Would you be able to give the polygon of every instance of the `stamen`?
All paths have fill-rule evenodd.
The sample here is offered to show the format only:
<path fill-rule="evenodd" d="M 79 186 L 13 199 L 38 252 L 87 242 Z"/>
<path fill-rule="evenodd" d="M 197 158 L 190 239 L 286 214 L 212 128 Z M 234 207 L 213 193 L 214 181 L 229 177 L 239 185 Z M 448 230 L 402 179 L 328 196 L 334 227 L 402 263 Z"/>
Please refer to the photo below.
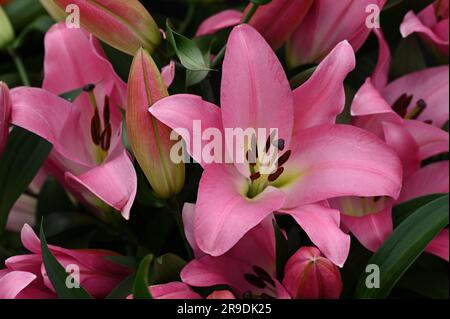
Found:
<path fill-rule="evenodd" d="M 276 141 L 276 145 L 279 151 L 283 151 L 285 147 L 285 141 L 284 139 L 280 139 Z"/>
<path fill-rule="evenodd" d="M 260 172 L 257 172 L 253 173 L 250 177 L 250 178 L 252 182 L 260 178 L 261 176 Z"/>
<path fill-rule="evenodd" d="M 109 98 L 107 95 L 105 98 L 105 102 L 104 106 L 103 113 L 104 124 L 106 125 L 110 123 L 110 107 Z"/>
<path fill-rule="evenodd" d="M 101 136 L 101 147 L 104 151 L 108 151 L 110 147 L 111 143 L 112 130 L 109 122 L 106 126 L 106 127 Z"/>
<path fill-rule="evenodd" d="M 91 121 L 91 134 L 92 140 L 95 145 L 100 145 L 101 139 L 101 133 L 100 135 L 101 127 L 100 117 L 99 114 L 98 109 L 95 109 L 94 111 L 94 115 Z"/>
<path fill-rule="evenodd" d="M 426 108 L 427 106 L 426 102 L 422 99 L 421 99 L 417 101 L 416 105 L 412 110 L 412 111 L 404 117 L 407 119 L 417 119 L 422 113 Z"/>
<path fill-rule="evenodd" d="M 272 131 L 268 138 L 267 138 L 265 146 L 265 153 L 267 153 L 269 151 L 270 147 L 272 144 L 273 140 L 275 137 L 276 131 Z"/>
<path fill-rule="evenodd" d="M 256 153 L 251 149 L 247 151 L 246 155 L 246 159 L 248 163 L 252 166 L 254 166 L 256 165 L 257 157 Z"/>
<path fill-rule="evenodd" d="M 271 275 L 262 268 L 258 266 L 253 266 L 253 269 L 256 275 L 260 277 L 263 280 L 274 287 L 275 287 L 276 284 Z"/>
<path fill-rule="evenodd" d="M 261 279 L 258 277 L 252 274 L 247 273 L 245 274 L 244 275 L 244 279 L 249 283 L 254 286 L 258 288 L 263 289 L 267 287 L 266 283 Z"/>
<path fill-rule="evenodd" d="M 289 159 L 292 153 L 292 152 L 293 151 L 289 150 L 283 154 L 278 160 L 278 166 L 280 167 L 284 165 Z"/>
<path fill-rule="evenodd" d="M 284 171 L 284 168 L 283 167 L 279 167 L 276 172 L 270 175 L 269 174 L 268 180 L 269 182 L 273 182 L 277 180 L 281 175 Z"/>
<path fill-rule="evenodd" d="M 381 198 L 381 196 L 377 196 L 373 198 L 373 199 L 375 203 L 379 201 Z"/>
<path fill-rule="evenodd" d="M 407 113 L 407 109 L 411 102 L 413 98 L 413 96 L 412 95 L 408 95 L 405 93 L 404 93 L 396 100 L 392 106 L 392 108 L 397 114 L 403 118 L 405 117 Z"/>
<path fill-rule="evenodd" d="M 85 92 L 90 92 L 94 90 L 95 88 L 95 84 L 88 84 L 84 86 L 82 90 Z"/>

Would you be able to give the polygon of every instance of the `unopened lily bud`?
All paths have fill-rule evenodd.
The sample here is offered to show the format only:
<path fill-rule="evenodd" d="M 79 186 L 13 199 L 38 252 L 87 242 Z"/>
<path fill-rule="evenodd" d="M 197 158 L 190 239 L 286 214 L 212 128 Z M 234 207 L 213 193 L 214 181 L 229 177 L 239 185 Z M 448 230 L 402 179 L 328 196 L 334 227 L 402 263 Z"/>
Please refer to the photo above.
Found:
<path fill-rule="evenodd" d="M 329 260 L 322 256 L 321 252 L 316 247 L 302 247 L 290 258 L 285 268 L 285 276 L 283 282 L 284 285 L 293 298 L 302 299 L 335 299 L 339 298 L 343 287 L 339 269 Z"/>
<path fill-rule="evenodd" d="M 14 31 L 12 27 L 11 23 L 8 17 L 2 7 L 0 5 L 0 50 L 5 49 L 7 45 L 13 41 L 15 37 Z"/>
<path fill-rule="evenodd" d="M 11 101 L 8 88 L 6 84 L 0 81 L 0 155 L 1 155 L 6 145 L 9 132 L 10 123 L 11 107 Z"/>
<path fill-rule="evenodd" d="M 158 196 L 167 199 L 179 193 L 183 189 L 185 178 L 185 168 L 184 163 L 174 163 L 170 157 L 171 149 L 176 141 L 171 141 L 170 137 L 171 133 L 171 129 L 159 121 L 150 114 L 148 110 L 153 104 L 159 100 L 168 96 L 168 92 L 161 75 L 156 65 L 148 52 L 144 49 L 139 49 L 134 58 L 131 68 L 128 83 L 128 104 L 126 112 L 126 120 L 128 136 L 131 147 L 138 162 L 149 182 Z"/>
<path fill-rule="evenodd" d="M 57 21 L 61 21 L 65 19 L 66 15 L 65 10 L 60 8 L 59 6 L 55 4 L 53 0 L 40 0 L 41 5 L 44 7 L 51 17 Z"/>
<path fill-rule="evenodd" d="M 94 1 L 78 0 L 53 0 L 63 11 L 68 6 L 75 6 L 79 8 L 80 22 L 82 27 L 103 41 L 119 50 L 131 55 L 135 54 L 141 46 L 152 53 L 161 41 L 161 35 L 157 25 L 144 6 L 137 0 L 98 0 Z"/>

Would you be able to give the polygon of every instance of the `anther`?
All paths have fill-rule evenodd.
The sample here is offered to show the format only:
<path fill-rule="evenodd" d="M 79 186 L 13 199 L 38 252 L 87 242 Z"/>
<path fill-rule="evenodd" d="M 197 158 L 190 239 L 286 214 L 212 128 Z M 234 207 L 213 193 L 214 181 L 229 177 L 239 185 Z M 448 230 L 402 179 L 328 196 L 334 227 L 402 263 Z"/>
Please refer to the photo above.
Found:
<path fill-rule="evenodd" d="M 105 126 L 106 125 L 109 123 L 110 123 L 110 108 L 109 97 L 107 96 L 106 95 L 105 100 L 103 112 L 103 117 Z"/>
<path fill-rule="evenodd" d="M 260 178 L 261 176 L 260 172 L 257 172 L 253 173 L 250 177 L 250 178 L 252 182 Z"/>
<path fill-rule="evenodd" d="M 91 121 L 91 134 L 92 140 L 95 145 L 100 145 L 101 139 L 101 135 L 100 130 L 101 132 L 101 126 L 100 117 L 97 109 L 94 110 L 94 115 Z"/>
<path fill-rule="evenodd" d="M 426 102 L 422 99 L 421 99 L 417 101 L 416 105 L 412 110 L 406 117 L 408 119 L 417 119 L 423 112 L 426 108 L 427 106 Z"/>
<path fill-rule="evenodd" d="M 292 153 L 292 151 L 290 150 L 286 151 L 278 160 L 278 166 L 280 167 L 284 165 L 289 159 Z"/>
<path fill-rule="evenodd" d="M 414 96 L 404 93 L 396 100 L 392 106 L 392 108 L 398 115 L 402 117 L 402 118 L 406 116 L 407 112 L 407 109 L 411 102 Z"/>
<path fill-rule="evenodd" d="M 247 273 L 245 274 L 244 275 L 244 279 L 249 283 L 254 286 L 258 288 L 263 289 L 267 287 L 266 283 L 261 279 L 258 277 L 252 274 Z"/>
<path fill-rule="evenodd" d="M 285 141 L 284 139 L 280 139 L 275 142 L 276 143 L 276 147 L 277 147 L 279 151 L 283 151 L 285 147 Z"/>
<path fill-rule="evenodd" d="M 110 147 L 111 141 L 112 131 L 110 123 L 109 122 L 106 126 L 106 127 L 101 136 L 101 147 L 104 151 L 108 151 Z"/>
<path fill-rule="evenodd" d="M 94 90 L 95 88 L 95 84 L 88 84 L 86 85 L 81 89 L 85 92 L 90 92 Z"/>
<path fill-rule="evenodd" d="M 272 286 L 275 287 L 275 282 L 270 274 L 262 268 L 258 266 L 253 266 L 253 269 L 256 275 L 263 280 Z"/>
<path fill-rule="evenodd" d="M 270 147 L 272 144 L 273 140 L 275 137 L 276 131 L 272 131 L 268 138 L 267 138 L 265 146 L 265 153 L 267 153 L 269 151 Z"/>
<path fill-rule="evenodd" d="M 277 180 L 281 175 L 284 171 L 284 168 L 283 167 L 279 167 L 276 172 L 270 175 L 269 174 L 268 180 L 269 182 L 273 182 Z"/>
<path fill-rule="evenodd" d="M 374 202 L 377 203 L 381 198 L 381 196 L 377 196 L 373 198 Z"/>

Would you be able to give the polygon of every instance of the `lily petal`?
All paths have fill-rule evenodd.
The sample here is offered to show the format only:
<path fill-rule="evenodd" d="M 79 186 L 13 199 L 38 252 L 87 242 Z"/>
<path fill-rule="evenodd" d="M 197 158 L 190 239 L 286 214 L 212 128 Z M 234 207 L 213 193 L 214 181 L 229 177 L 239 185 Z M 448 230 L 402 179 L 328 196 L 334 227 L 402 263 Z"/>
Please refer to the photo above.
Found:
<path fill-rule="evenodd" d="M 413 95 L 413 99 L 408 110 L 409 113 L 416 105 L 418 101 L 422 99 L 426 104 L 425 110 L 419 115 L 418 119 L 422 121 L 432 121 L 433 126 L 441 127 L 449 120 L 449 110 L 448 106 L 449 96 L 449 67 L 449 65 L 429 68 L 406 75 L 389 84 L 381 93 L 386 99 L 390 106 L 403 94 Z"/>
<path fill-rule="evenodd" d="M 399 157 L 402 162 L 403 168 L 403 176 L 405 177 L 416 171 L 420 168 L 421 160 L 419 156 L 419 146 L 413 137 L 403 125 L 393 124 L 395 123 L 384 122 L 383 125 L 385 140 L 388 145 L 395 150 L 396 153 Z"/>
<path fill-rule="evenodd" d="M 307 129 L 300 132 L 292 139 L 296 141 L 291 158 L 285 166 L 285 173 L 272 185 L 286 191 L 287 197 L 284 207 L 289 208 L 296 207 L 336 197 L 351 196 L 367 197 L 382 196 L 397 198 L 400 192 L 402 177 L 402 168 L 400 160 L 393 150 L 389 148 L 386 144 L 371 133 L 352 126 L 344 125 L 327 125 Z"/>
<path fill-rule="evenodd" d="M 448 262 L 449 260 L 449 230 L 450 229 L 446 228 L 427 246 L 426 251 L 427 252 L 437 256 L 443 259 Z"/>
<path fill-rule="evenodd" d="M 377 251 L 378 249 L 392 232 L 393 231 L 392 210 L 392 205 L 388 205 L 379 212 L 360 217 L 348 216 L 344 214 L 341 215 L 342 222 L 355 236 L 363 246 L 373 252 Z"/>
<path fill-rule="evenodd" d="M 1 155 L 6 145 L 9 132 L 10 123 L 11 109 L 12 106 L 11 101 L 9 90 L 5 83 L 0 82 L 0 155 Z"/>
<path fill-rule="evenodd" d="M 310 79 L 294 91 L 294 110 L 295 114 L 294 129 L 294 133 L 302 129 L 318 125 L 335 123 L 336 117 L 343 111 L 345 102 L 345 95 L 343 83 L 348 73 L 354 69 L 355 65 L 355 57 L 354 52 L 351 46 L 346 40 L 339 43 L 319 65 Z"/>
<path fill-rule="evenodd" d="M 311 240 L 323 253 L 330 260 L 339 267 L 343 266 L 348 256 L 350 247 L 350 236 L 344 233 L 340 228 L 340 214 L 338 210 L 332 209 L 320 204 L 311 204 L 288 210 L 282 210 L 279 212 L 291 215 L 308 235 Z"/>
<path fill-rule="evenodd" d="M 20 271 L 12 271 L 1 277 L 0 278 L 0 299 L 15 299 L 21 292 L 23 290 L 33 282 L 37 277 L 33 274 L 28 272 Z"/>
<path fill-rule="evenodd" d="M 202 23 L 199 27 L 196 33 L 197 37 L 206 35 L 210 35 L 215 33 L 220 30 L 237 25 L 241 22 L 243 16 L 242 12 L 235 10 L 226 10 L 211 16 Z"/>
<path fill-rule="evenodd" d="M 67 181 L 76 187 L 87 189 L 109 205 L 120 211 L 125 219 L 129 219 L 129 215 L 137 190 L 137 176 L 127 151 L 123 151 L 120 155 L 107 161 L 101 165 L 94 168 L 79 176 L 76 176 L 69 172 L 65 172 Z"/>
<path fill-rule="evenodd" d="M 413 137 L 418 145 L 419 145 L 420 159 L 424 160 L 436 155 L 450 151 L 449 150 L 449 133 L 441 129 L 431 125 L 429 125 L 420 121 L 412 120 L 408 120 L 403 123 L 405 127 Z"/>
<path fill-rule="evenodd" d="M 403 202 L 410 200 L 417 197 L 433 194 L 444 193 L 449 193 L 449 161 L 441 161 L 426 166 L 405 179 L 402 191 L 398 201 Z"/>
<path fill-rule="evenodd" d="M 272 187 L 268 187 L 260 194 L 252 199 L 246 197 L 248 190 L 248 181 L 240 175 L 233 165 L 217 165 L 213 164 L 206 168 L 200 181 L 195 218 L 195 235 L 198 246 L 206 253 L 215 256 L 220 256 L 232 248 L 248 231 L 256 226 L 274 211 L 282 207 L 284 200 L 284 196 L 283 192 Z M 222 187 L 217 187 L 219 182 Z"/>
<path fill-rule="evenodd" d="M 244 131 L 248 129 L 265 130 L 265 138 L 269 137 L 273 129 L 277 129 L 278 137 L 285 140 L 286 149 L 290 146 L 293 124 L 293 98 L 290 86 L 282 66 L 274 52 L 257 31 L 248 25 L 241 25 L 234 28 L 228 40 L 227 49 L 223 65 L 223 72 L 221 88 L 221 103 L 224 129 L 231 128 L 240 128 Z M 234 154 L 234 149 L 242 150 L 242 157 L 246 150 L 243 140 L 238 140 L 235 144 L 233 139 L 226 139 L 228 154 Z M 235 164 L 241 173 L 247 176 L 249 170 L 247 165 Z"/>
<path fill-rule="evenodd" d="M 149 288 L 151 294 L 154 299 L 202 299 L 200 295 L 196 293 L 187 285 L 183 283 L 179 282 L 173 282 L 159 285 L 154 285 Z"/>
<path fill-rule="evenodd" d="M 200 96 L 180 94 L 167 97 L 155 103 L 149 110 L 152 115 L 167 126 L 171 128 L 183 138 L 187 145 L 187 150 L 194 159 L 204 167 L 206 164 L 203 160 L 202 151 L 208 143 L 212 142 L 212 136 L 208 139 L 202 139 L 203 132 L 207 129 L 215 129 L 222 133 L 223 132 L 221 118 L 221 109 L 214 104 L 204 101 Z M 201 141 L 199 150 L 197 141 Z M 221 159 L 226 155 L 222 153 Z"/>

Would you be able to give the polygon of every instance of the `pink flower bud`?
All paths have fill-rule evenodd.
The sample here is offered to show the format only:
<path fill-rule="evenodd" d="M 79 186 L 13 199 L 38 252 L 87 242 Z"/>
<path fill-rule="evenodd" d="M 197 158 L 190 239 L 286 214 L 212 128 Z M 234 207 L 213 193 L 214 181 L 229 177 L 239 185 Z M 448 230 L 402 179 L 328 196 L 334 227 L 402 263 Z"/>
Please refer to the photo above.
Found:
<path fill-rule="evenodd" d="M 128 84 L 128 105 L 126 113 L 126 118 L 128 137 L 135 156 L 139 164 L 156 194 L 163 198 L 169 198 L 180 192 L 184 185 L 185 175 L 185 170 L 184 163 L 175 163 L 171 160 L 170 155 L 171 149 L 176 141 L 170 141 L 171 129 L 154 118 L 148 111 L 149 107 L 159 100 L 168 96 L 167 88 L 161 75 L 158 69 L 150 55 L 145 49 L 139 49 L 133 61 L 131 68 Z"/>
<path fill-rule="evenodd" d="M 141 46 L 151 52 L 158 46 L 161 40 L 161 35 L 158 27 L 152 17 L 141 3 L 137 0 L 98 0 L 94 1 L 80 0 L 53 0 L 61 9 L 66 10 L 67 6 L 74 5 L 79 8 L 79 15 L 81 26 L 97 37 L 115 48 L 133 56 Z"/>
<path fill-rule="evenodd" d="M 302 247 L 290 258 L 285 268 L 285 276 L 283 282 L 284 285 L 293 298 L 302 299 L 316 299 L 320 298 L 327 299 L 338 299 L 342 291 L 342 283 L 339 269 L 329 260 L 322 256 L 321 252 L 316 247 Z"/>

